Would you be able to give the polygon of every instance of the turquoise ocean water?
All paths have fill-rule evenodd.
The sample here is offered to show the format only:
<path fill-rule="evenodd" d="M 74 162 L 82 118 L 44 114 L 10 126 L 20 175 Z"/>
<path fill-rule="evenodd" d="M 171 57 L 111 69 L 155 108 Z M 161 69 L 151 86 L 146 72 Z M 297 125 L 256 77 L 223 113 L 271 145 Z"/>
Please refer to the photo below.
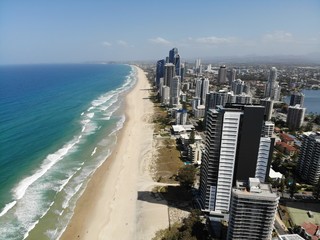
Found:
<path fill-rule="evenodd" d="M 72 215 L 76 201 L 82 193 L 88 180 L 92 174 L 105 160 L 109 156 L 116 141 L 116 135 L 125 120 L 122 104 L 124 95 L 134 84 L 136 80 L 136 72 L 131 66 L 125 65 L 91 64 L 80 64 L 76 65 L 32 65 L 0 66 L 0 239 L 57 239 L 61 235 Z"/>

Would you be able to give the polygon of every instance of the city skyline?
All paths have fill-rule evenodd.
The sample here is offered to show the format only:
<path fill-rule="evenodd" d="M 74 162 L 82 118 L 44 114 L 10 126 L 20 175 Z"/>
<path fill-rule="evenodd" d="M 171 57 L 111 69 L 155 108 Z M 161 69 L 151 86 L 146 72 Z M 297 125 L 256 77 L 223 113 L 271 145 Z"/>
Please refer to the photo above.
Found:
<path fill-rule="evenodd" d="M 0 64 L 41 63 L 61 63 L 95 61 L 123 61 L 160 59 L 167 50 L 176 47 L 184 53 L 184 58 L 214 58 L 219 56 L 274 55 L 304 55 L 320 53 L 320 32 L 318 28 L 320 21 L 320 1 L 267 1 L 261 2 L 243 1 L 239 2 L 233 1 L 222 2 L 216 1 L 186 2 L 182 3 L 165 1 L 157 2 L 143 1 L 135 2 L 125 1 L 109 2 L 63 1 L 45 2 L 35 0 L 23 2 L 5 0 L 0 3 L 0 50 L 1 54 Z"/>

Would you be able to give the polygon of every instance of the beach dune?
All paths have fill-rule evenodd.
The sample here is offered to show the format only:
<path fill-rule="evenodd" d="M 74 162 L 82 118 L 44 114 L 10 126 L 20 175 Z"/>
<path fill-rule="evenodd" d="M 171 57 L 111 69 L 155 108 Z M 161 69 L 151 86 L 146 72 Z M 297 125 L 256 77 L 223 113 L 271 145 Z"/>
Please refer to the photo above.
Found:
<path fill-rule="evenodd" d="M 117 144 L 112 154 L 107 160 L 93 175 L 87 186 L 85 191 L 78 201 L 76 207 L 74 214 L 65 231 L 60 239 L 64 240 L 77 239 L 88 239 L 92 240 L 99 239 L 151 239 L 156 231 L 160 229 L 168 226 L 168 209 L 166 203 L 162 200 L 154 201 L 150 193 L 155 183 L 153 181 L 150 175 L 149 165 L 153 159 L 153 127 L 150 120 L 153 113 L 153 103 L 148 99 L 150 86 L 142 69 L 136 67 L 138 72 L 138 80 L 134 88 L 127 94 L 125 107 L 126 119 L 124 126 L 121 130 L 118 137 Z"/>

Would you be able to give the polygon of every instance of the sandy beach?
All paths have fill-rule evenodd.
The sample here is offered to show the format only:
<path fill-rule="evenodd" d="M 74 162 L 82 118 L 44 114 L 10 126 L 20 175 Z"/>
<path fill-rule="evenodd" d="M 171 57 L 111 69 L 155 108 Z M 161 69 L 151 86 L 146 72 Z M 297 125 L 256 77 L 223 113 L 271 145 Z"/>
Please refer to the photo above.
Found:
<path fill-rule="evenodd" d="M 107 160 L 94 174 L 88 184 L 84 193 L 78 201 L 74 214 L 66 230 L 60 239 L 66 240 L 75 239 L 88 239 L 92 240 L 97 239 L 151 239 L 157 230 L 168 227 L 168 208 L 164 200 L 153 198 L 150 192 L 155 184 L 152 179 L 150 173 L 150 165 L 153 160 L 153 155 L 155 151 L 153 147 L 153 128 L 151 119 L 153 112 L 153 103 L 148 99 L 149 94 L 147 89 L 151 89 L 143 70 L 137 67 L 138 73 L 138 81 L 134 88 L 127 94 L 125 107 L 126 121 L 118 137 L 117 145 L 112 154 Z"/>

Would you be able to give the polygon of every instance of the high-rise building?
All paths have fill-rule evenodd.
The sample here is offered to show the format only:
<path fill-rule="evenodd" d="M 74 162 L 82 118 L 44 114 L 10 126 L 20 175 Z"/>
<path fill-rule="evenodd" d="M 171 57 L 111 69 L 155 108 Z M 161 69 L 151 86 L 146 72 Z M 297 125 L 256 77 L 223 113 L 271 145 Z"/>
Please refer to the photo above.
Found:
<path fill-rule="evenodd" d="M 227 72 L 227 77 L 229 85 L 231 85 L 231 84 L 236 78 L 236 69 L 229 69 Z"/>
<path fill-rule="evenodd" d="M 271 239 L 274 222 L 279 198 L 276 193 L 273 193 L 269 185 L 260 183 L 259 179 L 254 178 L 250 178 L 248 183 L 242 182 L 238 182 L 236 187 L 233 189 L 230 210 L 229 224 L 228 228 L 227 239 Z"/>
<path fill-rule="evenodd" d="M 255 177 L 256 178 L 258 178 L 263 184 L 263 182 L 267 182 L 270 170 L 270 166 L 273 152 L 273 148 L 275 140 L 274 138 L 268 137 L 261 137 L 260 140 L 258 155 L 256 168 Z"/>
<path fill-rule="evenodd" d="M 185 71 L 185 65 L 183 62 L 181 65 L 180 73 L 181 79 L 181 83 L 185 82 L 184 81 Z"/>
<path fill-rule="evenodd" d="M 202 84 L 202 80 L 201 79 L 197 79 L 195 85 L 196 85 L 195 88 L 195 97 L 201 99 Z"/>
<path fill-rule="evenodd" d="M 200 98 L 201 102 L 200 101 L 201 105 L 204 105 L 206 101 L 206 96 L 209 91 L 209 80 L 206 78 L 202 78 L 197 80 L 196 80 L 195 97 L 196 97 Z"/>
<path fill-rule="evenodd" d="M 196 59 L 195 66 L 195 73 L 198 74 L 202 74 L 202 70 L 201 59 Z"/>
<path fill-rule="evenodd" d="M 304 97 L 305 95 L 303 93 L 299 92 L 294 92 L 291 94 L 290 101 L 290 106 L 294 106 L 298 104 L 302 107 L 303 107 L 304 101 Z"/>
<path fill-rule="evenodd" d="M 170 50 L 169 53 L 169 63 L 175 64 L 174 63 L 174 59 L 176 54 L 178 54 L 178 49 L 176 48 L 174 48 Z"/>
<path fill-rule="evenodd" d="M 268 98 L 270 97 L 273 100 L 277 101 L 280 99 L 281 87 L 280 87 L 278 82 L 276 82 L 277 76 L 277 69 L 274 67 L 273 67 L 270 69 L 268 81 L 266 85 L 265 92 L 265 97 Z"/>
<path fill-rule="evenodd" d="M 158 61 L 157 60 L 156 71 L 156 86 L 159 87 L 160 83 L 160 78 L 163 78 L 164 76 L 164 70 L 165 60 L 163 59 Z"/>
<path fill-rule="evenodd" d="M 296 130 L 300 128 L 301 127 L 304 120 L 304 119 L 306 108 L 303 108 L 299 106 L 301 105 L 297 105 L 293 106 L 289 106 L 288 109 L 287 117 L 286 121 L 287 125 L 290 130 Z"/>
<path fill-rule="evenodd" d="M 220 68 L 218 74 L 218 84 L 225 84 L 227 81 L 227 70 L 225 65 L 224 65 L 220 66 Z"/>
<path fill-rule="evenodd" d="M 231 192 L 233 180 L 233 174 L 236 157 L 237 145 L 241 112 L 240 110 L 232 111 L 225 111 L 224 109 L 214 110 L 210 109 L 207 113 L 207 122 L 206 131 L 205 150 L 202 159 L 200 181 L 200 200 L 203 210 L 210 211 L 228 212 L 229 208 Z"/>
<path fill-rule="evenodd" d="M 180 77 L 178 76 L 174 76 L 172 80 L 170 86 L 170 104 L 171 106 L 180 104 L 179 103 L 180 93 Z"/>
<path fill-rule="evenodd" d="M 177 52 L 177 55 L 176 53 L 174 57 L 175 73 L 176 75 L 181 76 L 181 65 L 180 60 L 180 56 Z"/>
<path fill-rule="evenodd" d="M 206 143 L 202 161 L 200 179 L 200 200 L 203 209 L 207 211 L 228 212 L 232 187 L 237 180 L 242 180 L 256 176 L 257 168 L 259 166 L 259 177 L 264 177 L 263 172 L 268 175 L 268 169 L 263 169 L 263 167 L 267 168 L 270 166 L 271 154 L 265 159 L 266 150 L 272 151 L 272 143 L 269 144 L 269 149 L 266 149 L 267 145 L 261 137 L 264 112 L 264 107 L 258 106 L 250 106 L 236 105 L 223 108 L 219 106 L 214 109 L 207 110 L 206 127 Z"/>
<path fill-rule="evenodd" d="M 169 105 L 170 103 L 170 87 L 166 86 L 162 86 L 161 102 L 161 103 L 165 105 Z"/>
<path fill-rule="evenodd" d="M 166 86 L 170 86 L 172 79 L 175 75 L 175 65 L 172 63 L 166 63 L 164 67 L 165 67 L 164 74 L 164 85 Z"/>
<path fill-rule="evenodd" d="M 302 179 L 308 183 L 312 184 L 316 184 L 319 180 L 320 174 L 320 132 L 308 132 L 304 133 L 303 138 L 302 145 L 300 149 L 299 157 L 297 169 L 299 174 Z"/>
<path fill-rule="evenodd" d="M 209 79 L 207 78 L 203 78 L 202 81 L 201 96 L 201 104 L 204 105 L 205 105 L 206 100 L 206 96 L 209 91 Z"/>
<path fill-rule="evenodd" d="M 263 126 L 262 135 L 260 136 L 264 137 L 268 137 L 271 138 L 273 133 L 274 129 L 275 126 L 273 122 L 269 121 L 265 121 Z"/>
<path fill-rule="evenodd" d="M 236 79 L 238 80 L 233 80 L 231 83 L 231 92 L 232 90 L 234 94 L 242 94 L 245 90 L 245 82 L 240 79 Z"/>
<path fill-rule="evenodd" d="M 180 109 L 176 111 L 176 125 L 186 125 L 187 121 L 187 110 L 185 109 Z"/>
<path fill-rule="evenodd" d="M 265 98 L 267 99 L 261 99 L 260 101 L 260 105 L 265 107 L 265 119 L 266 121 L 270 121 L 272 116 L 273 110 L 274 101 L 269 98 Z"/>

